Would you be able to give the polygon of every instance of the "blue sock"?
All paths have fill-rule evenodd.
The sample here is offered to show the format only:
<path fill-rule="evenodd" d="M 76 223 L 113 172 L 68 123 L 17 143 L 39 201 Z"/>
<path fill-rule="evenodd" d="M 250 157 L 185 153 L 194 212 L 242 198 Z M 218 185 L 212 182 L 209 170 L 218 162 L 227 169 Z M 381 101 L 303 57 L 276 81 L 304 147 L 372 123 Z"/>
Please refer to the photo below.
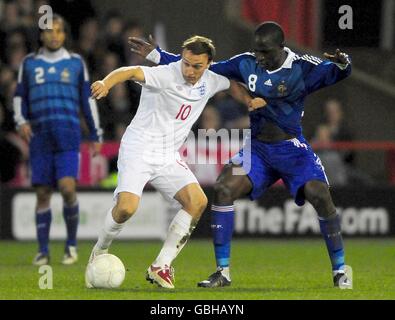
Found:
<path fill-rule="evenodd" d="M 326 243 L 327 248 L 331 262 L 333 271 L 338 270 L 343 270 L 345 265 L 344 258 L 344 253 L 343 242 L 341 233 L 340 218 L 338 214 L 333 215 L 328 218 L 319 218 L 319 223 L 321 231 Z"/>
<path fill-rule="evenodd" d="M 46 209 L 48 210 L 41 211 L 37 211 L 35 216 L 36 224 L 37 237 L 39 245 L 39 252 L 46 254 L 49 254 L 49 250 L 48 246 L 49 242 L 49 235 L 51 222 L 52 218 L 51 209 Z"/>
<path fill-rule="evenodd" d="M 76 204 L 70 207 L 66 206 L 63 207 L 63 215 L 66 226 L 67 232 L 67 237 L 66 246 L 76 246 L 77 244 L 77 240 L 76 238 L 77 234 L 77 230 L 79 222 L 79 206 L 77 202 Z"/>
<path fill-rule="evenodd" d="M 212 218 L 211 226 L 213 237 L 217 267 L 229 267 L 230 253 L 231 246 L 231 242 L 234 226 L 234 205 L 226 206 L 220 206 L 212 205 L 211 212 L 211 220 Z"/>

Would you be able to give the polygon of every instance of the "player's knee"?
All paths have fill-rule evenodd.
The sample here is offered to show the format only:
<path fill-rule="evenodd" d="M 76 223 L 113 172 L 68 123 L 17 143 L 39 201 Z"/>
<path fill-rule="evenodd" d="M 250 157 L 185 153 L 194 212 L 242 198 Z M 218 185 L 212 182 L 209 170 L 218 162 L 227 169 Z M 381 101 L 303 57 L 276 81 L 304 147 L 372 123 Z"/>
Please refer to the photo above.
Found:
<path fill-rule="evenodd" d="M 199 214 L 200 215 L 204 212 L 207 207 L 208 203 L 208 200 L 206 195 L 202 192 L 197 198 L 196 203 L 196 207 Z"/>
<path fill-rule="evenodd" d="M 76 199 L 76 193 L 74 188 L 70 188 L 66 187 L 61 189 L 61 193 L 65 203 L 69 205 L 71 205 L 75 203 Z"/>
<path fill-rule="evenodd" d="M 232 188 L 228 184 L 221 182 L 216 182 L 214 186 L 214 195 L 215 201 L 223 203 L 233 201 L 232 194 Z"/>
<path fill-rule="evenodd" d="M 311 183 L 307 183 L 305 186 L 304 191 L 306 198 L 315 208 L 320 207 L 325 207 L 325 206 L 330 200 L 330 196 L 327 185 L 322 182 L 313 182 Z"/>
<path fill-rule="evenodd" d="M 115 208 L 114 213 L 113 213 L 115 221 L 118 223 L 122 223 L 126 221 L 136 212 L 137 208 L 137 207 L 132 204 L 126 204 L 118 204 Z"/>
<path fill-rule="evenodd" d="M 39 189 L 37 190 L 36 191 L 37 201 L 38 203 L 38 207 L 44 207 L 49 206 L 49 204 L 51 196 L 51 191 L 47 189 Z"/>
<path fill-rule="evenodd" d="M 208 203 L 208 200 L 206 196 L 203 192 L 200 192 L 193 195 L 187 199 L 183 205 L 184 209 L 189 213 L 195 218 L 199 218 L 206 208 Z"/>

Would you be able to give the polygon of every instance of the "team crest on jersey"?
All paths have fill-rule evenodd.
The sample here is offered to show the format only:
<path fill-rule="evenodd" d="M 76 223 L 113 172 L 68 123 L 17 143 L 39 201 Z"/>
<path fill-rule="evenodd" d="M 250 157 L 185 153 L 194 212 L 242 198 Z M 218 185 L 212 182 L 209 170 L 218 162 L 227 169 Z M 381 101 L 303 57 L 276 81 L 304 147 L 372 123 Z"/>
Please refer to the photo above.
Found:
<path fill-rule="evenodd" d="M 70 82 L 70 73 L 68 69 L 66 68 L 62 71 L 61 76 L 61 81 L 64 82 Z"/>
<path fill-rule="evenodd" d="M 279 96 L 285 96 L 287 93 L 287 88 L 285 84 L 285 81 L 281 81 L 281 82 L 277 88 L 277 89 Z"/>
<path fill-rule="evenodd" d="M 206 93 L 206 84 L 204 81 L 203 84 L 195 89 L 198 90 L 200 96 L 203 97 Z"/>

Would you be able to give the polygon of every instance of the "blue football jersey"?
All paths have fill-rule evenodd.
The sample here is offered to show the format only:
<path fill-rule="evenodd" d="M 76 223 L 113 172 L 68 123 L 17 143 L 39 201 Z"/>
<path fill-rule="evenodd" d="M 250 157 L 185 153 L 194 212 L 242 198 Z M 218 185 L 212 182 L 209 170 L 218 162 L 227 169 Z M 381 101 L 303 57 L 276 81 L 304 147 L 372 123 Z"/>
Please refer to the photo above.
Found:
<path fill-rule="evenodd" d="M 90 96 L 90 86 L 87 69 L 81 57 L 76 54 L 69 53 L 66 49 L 62 48 L 55 52 L 50 52 L 42 48 L 37 52 L 26 56 L 19 70 L 17 88 L 14 99 L 14 119 L 18 126 L 28 121 L 32 128 L 33 134 L 37 141 L 36 145 L 43 149 L 42 151 L 57 151 L 78 150 L 81 141 L 80 112 L 84 115 L 89 131 L 89 140 L 100 141 L 102 133 L 100 126 L 96 103 Z"/>
<path fill-rule="evenodd" d="M 288 57 L 279 69 L 271 71 L 266 70 L 257 63 L 254 55 L 250 53 L 244 53 L 233 57 L 228 60 L 213 63 L 209 69 L 214 72 L 245 84 L 253 97 L 261 97 L 268 103 L 266 107 L 250 112 L 251 133 L 252 137 L 256 136 L 267 122 L 273 122 L 285 132 L 298 137 L 302 135 L 301 121 L 304 110 L 304 100 L 307 95 L 319 89 L 333 84 L 347 77 L 351 72 L 351 61 L 344 65 L 337 64 L 327 60 L 324 61 L 316 57 L 307 54 L 299 55 L 284 47 Z M 151 61 L 162 64 L 167 64 L 180 59 L 180 55 L 175 55 L 157 48 L 160 55 L 153 55 Z"/>

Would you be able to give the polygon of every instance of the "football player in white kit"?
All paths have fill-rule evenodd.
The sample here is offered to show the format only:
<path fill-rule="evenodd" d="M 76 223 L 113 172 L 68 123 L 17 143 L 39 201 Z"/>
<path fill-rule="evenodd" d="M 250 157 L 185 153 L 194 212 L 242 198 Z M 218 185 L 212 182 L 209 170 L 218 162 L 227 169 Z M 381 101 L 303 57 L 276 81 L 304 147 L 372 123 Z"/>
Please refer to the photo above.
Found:
<path fill-rule="evenodd" d="M 129 80 L 138 81 L 142 86 L 141 98 L 137 113 L 128 127 L 121 141 L 118 162 L 118 185 L 114 193 L 115 206 L 108 211 L 103 228 L 93 249 L 89 261 L 90 262 L 99 254 L 107 253 L 112 240 L 118 235 L 125 223 L 137 210 L 144 186 L 149 182 L 168 199 L 178 201 L 182 206 L 170 224 L 165 242 L 159 254 L 147 271 L 147 280 L 166 288 L 174 288 L 174 269 L 170 266 L 189 238 L 207 205 L 207 198 L 194 175 L 180 157 L 178 150 L 188 135 L 192 126 L 201 114 L 208 100 L 218 92 L 232 87 L 231 93 L 239 92 L 238 100 L 246 103 L 250 97 L 242 94 L 235 89 L 236 83 L 231 84 L 229 80 L 208 70 L 215 54 L 215 47 L 210 39 L 198 35 L 187 39 L 182 45 L 182 60 L 165 66 L 152 67 L 138 66 L 120 68 L 112 72 L 102 80 L 92 84 L 92 96 L 97 99 L 105 97 L 114 85 Z M 92 287 L 88 280 L 86 280 L 87 287 Z"/>

